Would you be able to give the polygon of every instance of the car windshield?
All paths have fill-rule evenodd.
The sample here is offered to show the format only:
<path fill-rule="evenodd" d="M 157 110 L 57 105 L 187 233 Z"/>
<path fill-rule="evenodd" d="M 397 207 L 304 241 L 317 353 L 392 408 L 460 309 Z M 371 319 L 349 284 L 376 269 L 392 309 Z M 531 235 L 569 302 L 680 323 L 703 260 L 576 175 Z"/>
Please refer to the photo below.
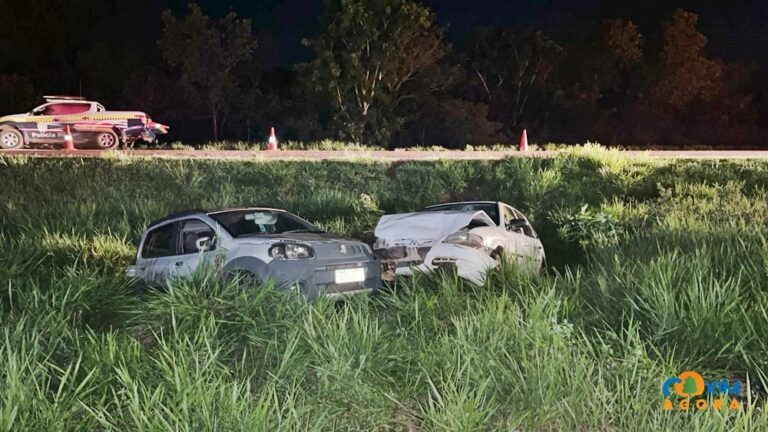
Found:
<path fill-rule="evenodd" d="M 209 216 L 215 220 L 231 235 L 236 238 L 250 236 L 295 233 L 305 233 L 307 232 L 318 233 L 323 231 L 309 223 L 287 212 L 271 210 L 236 210 L 209 214 Z"/>
<path fill-rule="evenodd" d="M 441 205 L 424 209 L 425 212 L 450 211 L 483 211 L 494 221 L 498 221 L 499 217 L 497 205 L 494 203 L 453 203 L 449 204 Z"/>

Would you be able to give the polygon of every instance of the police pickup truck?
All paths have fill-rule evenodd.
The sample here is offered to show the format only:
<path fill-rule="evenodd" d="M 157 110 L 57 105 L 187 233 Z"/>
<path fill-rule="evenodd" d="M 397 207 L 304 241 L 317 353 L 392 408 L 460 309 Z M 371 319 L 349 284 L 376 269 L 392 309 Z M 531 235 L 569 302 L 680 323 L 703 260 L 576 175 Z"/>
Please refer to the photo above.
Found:
<path fill-rule="evenodd" d="M 75 146 L 81 148 L 111 149 L 121 144 L 129 144 L 139 140 L 154 142 L 158 134 L 165 134 L 168 130 L 168 126 L 153 122 L 146 113 L 133 111 L 108 111 L 99 103 L 86 100 L 82 97 L 60 96 L 44 96 L 45 103 L 27 113 L 11 115 L 0 117 L 0 148 L 6 150 L 40 146 L 57 147 L 65 144 L 65 135 L 69 131 Z"/>

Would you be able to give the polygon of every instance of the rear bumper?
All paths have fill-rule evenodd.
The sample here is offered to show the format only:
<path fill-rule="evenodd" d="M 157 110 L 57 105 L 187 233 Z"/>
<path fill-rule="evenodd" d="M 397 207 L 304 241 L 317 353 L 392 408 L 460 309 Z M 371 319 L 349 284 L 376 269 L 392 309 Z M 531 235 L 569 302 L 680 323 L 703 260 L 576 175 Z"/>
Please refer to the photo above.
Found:
<path fill-rule="evenodd" d="M 361 294 L 369 294 L 375 292 L 381 286 L 381 267 L 378 259 L 374 256 L 348 258 L 300 260 L 276 260 L 269 263 L 270 275 L 273 279 L 283 282 L 286 287 L 300 291 L 306 298 L 313 299 L 324 297 L 335 299 L 339 299 Z M 362 269 L 364 273 L 364 279 L 360 281 L 341 283 L 337 283 L 337 271 L 345 269 Z"/>

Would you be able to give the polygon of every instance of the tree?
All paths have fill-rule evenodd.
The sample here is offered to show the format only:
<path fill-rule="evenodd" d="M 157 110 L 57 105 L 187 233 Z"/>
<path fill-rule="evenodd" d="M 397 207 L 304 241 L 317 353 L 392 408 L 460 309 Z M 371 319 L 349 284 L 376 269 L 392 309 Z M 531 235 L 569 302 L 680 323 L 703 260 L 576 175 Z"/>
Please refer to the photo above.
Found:
<path fill-rule="evenodd" d="M 708 59 L 703 52 L 708 39 L 697 29 L 698 18 L 696 14 L 678 9 L 673 13 L 672 20 L 665 24 L 664 35 L 665 42 L 661 58 L 661 64 L 659 81 L 653 92 L 653 96 L 662 107 L 680 111 L 684 109 L 689 103 L 698 98 L 707 100 L 717 94 L 723 77 L 723 65 L 717 61 Z"/>
<path fill-rule="evenodd" d="M 424 146 L 439 145 L 449 148 L 463 148 L 468 144 L 476 146 L 497 144 L 504 141 L 506 137 L 502 134 L 503 124 L 488 120 L 489 107 L 485 104 L 458 99 L 443 98 L 439 100 L 433 99 L 419 107 L 419 117 L 408 125 L 412 144 L 416 144 Z"/>
<path fill-rule="evenodd" d="M 232 11 L 220 19 L 212 19 L 204 15 L 200 7 L 190 2 L 188 15 L 184 17 L 175 17 L 169 9 L 163 13 L 164 27 L 162 37 L 159 42 L 163 56 L 168 65 L 179 72 L 181 84 L 188 90 L 201 105 L 206 105 L 212 122 L 213 140 L 219 140 L 219 114 L 225 103 L 225 91 L 232 76 L 233 70 L 239 65 L 251 59 L 256 43 L 251 32 L 251 20 L 241 19 Z"/>
<path fill-rule="evenodd" d="M 603 30 L 604 42 L 608 49 L 609 55 L 616 63 L 620 70 L 628 70 L 640 63 L 643 58 L 642 37 L 637 27 L 632 21 L 621 19 L 611 19 L 605 21 L 603 25 Z"/>
<path fill-rule="evenodd" d="M 697 29 L 698 19 L 697 14 L 677 9 L 664 27 L 664 44 L 656 74 L 648 92 L 649 97 L 642 103 L 657 136 L 654 140 L 665 139 L 667 143 L 699 145 L 738 146 L 758 142 L 760 137 L 754 126 L 757 116 L 752 101 L 751 88 L 752 72 L 747 65 L 727 64 L 721 60 L 710 58 L 706 55 L 707 38 Z"/>
<path fill-rule="evenodd" d="M 315 39 L 304 42 L 316 52 L 316 61 L 304 66 L 316 90 L 326 95 L 331 103 L 335 123 L 343 130 L 344 137 L 359 143 L 369 140 L 379 143 L 388 143 L 392 135 L 404 121 L 397 111 L 403 102 L 416 96 L 417 92 L 430 88 L 432 84 L 426 79 L 428 73 L 448 51 L 443 41 L 443 30 L 435 25 L 435 17 L 426 7 L 409 0 L 327 0 L 321 21 L 324 31 Z"/>
<path fill-rule="evenodd" d="M 111 106 L 123 104 L 122 98 L 128 81 L 136 66 L 141 64 L 141 58 L 134 50 L 124 47 L 113 47 L 101 42 L 97 42 L 80 50 L 77 60 L 77 65 L 80 72 L 80 85 L 84 94 Z"/>
<path fill-rule="evenodd" d="M 552 93 L 547 89 L 562 53 L 562 48 L 540 32 L 527 29 L 510 29 L 483 27 L 475 32 L 467 49 L 465 62 L 468 76 L 473 77 L 480 90 L 481 100 L 491 106 L 493 116 L 495 120 L 502 121 L 511 129 L 517 129 L 526 119 L 526 114 L 532 103 L 538 103 L 542 106 L 548 106 L 552 101 Z"/>
<path fill-rule="evenodd" d="M 621 122 L 624 111 L 636 101 L 636 96 L 643 88 L 644 81 L 641 67 L 644 63 L 643 39 L 636 25 L 631 21 L 620 19 L 608 19 L 599 24 L 586 27 L 580 38 L 572 38 L 564 47 L 565 52 L 557 74 L 557 86 L 563 94 L 562 99 L 558 101 L 563 114 L 557 125 L 560 135 L 565 131 L 570 134 L 569 138 L 573 140 L 588 136 L 595 138 L 605 144 L 617 142 L 616 133 L 626 131 L 626 126 Z"/>

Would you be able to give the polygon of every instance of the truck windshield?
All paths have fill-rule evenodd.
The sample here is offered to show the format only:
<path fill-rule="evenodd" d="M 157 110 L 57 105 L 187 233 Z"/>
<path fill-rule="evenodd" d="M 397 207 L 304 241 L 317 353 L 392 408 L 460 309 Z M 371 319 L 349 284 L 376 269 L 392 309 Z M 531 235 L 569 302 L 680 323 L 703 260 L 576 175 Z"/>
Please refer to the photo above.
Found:
<path fill-rule="evenodd" d="M 280 234 L 306 232 L 319 233 L 323 231 L 309 223 L 289 213 L 280 211 L 268 210 L 234 210 L 224 212 L 212 213 L 208 215 L 215 220 L 231 235 L 235 238 L 249 236 Z"/>

